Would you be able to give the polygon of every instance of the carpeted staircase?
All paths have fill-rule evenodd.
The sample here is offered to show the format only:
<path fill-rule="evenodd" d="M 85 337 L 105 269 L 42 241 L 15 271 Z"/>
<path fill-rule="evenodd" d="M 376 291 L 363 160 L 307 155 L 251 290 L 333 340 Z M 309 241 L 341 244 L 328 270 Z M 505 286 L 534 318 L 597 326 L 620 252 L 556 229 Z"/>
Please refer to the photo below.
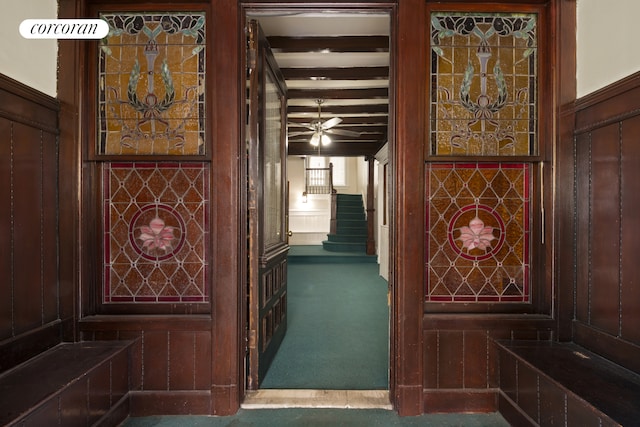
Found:
<path fill-rule="evenodd" d="M 367 221 L 362 196 L 358 194 L 337 194 L 336 234 L 328 234 L 328 239 L 322 242 L 323 248 L 328 251 L 335 252 L 345 252 L 366 253 L 367 237 Z"/>

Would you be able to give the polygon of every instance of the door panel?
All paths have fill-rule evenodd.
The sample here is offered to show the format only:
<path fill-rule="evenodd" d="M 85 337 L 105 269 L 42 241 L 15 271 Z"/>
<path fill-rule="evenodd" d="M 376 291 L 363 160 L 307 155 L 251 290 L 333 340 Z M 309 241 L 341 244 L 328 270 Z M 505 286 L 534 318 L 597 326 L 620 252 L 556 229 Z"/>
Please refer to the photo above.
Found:
<path fill-rule="evenodd" d="M 286 201 L 286 85 L 258 23 L 252 20 L 248 24 L 248 149 L 248 249 L 249 259 L 248 274 L 249 278 L 248 291 L 249 314 L 248 325 L 248 349 L 249 355 L 247 389 L 257 389 L 277 351 L 286 331 L 287 265 Z"/>

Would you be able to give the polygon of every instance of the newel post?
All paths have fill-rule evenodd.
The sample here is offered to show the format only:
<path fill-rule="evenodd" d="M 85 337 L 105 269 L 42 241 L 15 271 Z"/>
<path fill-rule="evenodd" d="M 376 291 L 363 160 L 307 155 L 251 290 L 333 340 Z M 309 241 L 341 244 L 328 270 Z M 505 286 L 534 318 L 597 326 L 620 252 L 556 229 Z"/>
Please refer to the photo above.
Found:
<path fill-rule="evenodd" d="M 369 255 L 375 255 L 376 251 L 376 245 L 374 235 L 374 216 L 375 212 L 374 203 L 374 168 L 375 158 L 372 156 L 367 158 L 368 166 L 367 203 L 366 209 L 367 217 L 367 236 L 366 253 Z"/>

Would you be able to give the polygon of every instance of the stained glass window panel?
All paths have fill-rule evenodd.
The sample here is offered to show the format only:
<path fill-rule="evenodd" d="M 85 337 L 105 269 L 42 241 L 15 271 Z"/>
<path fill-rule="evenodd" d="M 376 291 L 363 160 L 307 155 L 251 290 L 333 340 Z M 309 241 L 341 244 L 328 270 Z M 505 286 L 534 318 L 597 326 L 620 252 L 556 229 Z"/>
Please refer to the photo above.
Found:
<path fill-rule="evenodd" d="M 521 163 L 501 163 L 443 164 L 431 163 L 427 169 L 427 198 L 426 275 L 427 279 L 426 300 L 432 302 L 528 302 L 530 298 L 529 291 L 530 251 L 530 165 Z"/>
<path fill-rule="evenodd" d="M 103 303 L 176 303 L 205 302 L 209 300 L 207 281 L 209 234 L 208 194 L 209 172 L 208 163 L 108 163 L 104 164 L 103 181 L 104 196 L 103 223 L 104 262 L 103 267 Z"/>
<path fill-rule="evenodd" d="M 505 14 L 432 12 L 430 29 L 431 51 L 430 81 L 431 85 L 430 113 L 430 153 L 434 155 L 455 156 L 524 156 L 537 154 L 537 19 L 535 14 Z"/>
<path fill-rule="evenodd" d="M 98 115 L 98 154 L 115 155 L 198 155 L 204 153 L 205 128 L 205 16 L 201 13 L 169 13 L 163 14 L 130 13 L 126 14 L 101 14 L 101 18 L 109 24 L 110 31 L 107 37 L 100 42 L 99 56 Z"/>

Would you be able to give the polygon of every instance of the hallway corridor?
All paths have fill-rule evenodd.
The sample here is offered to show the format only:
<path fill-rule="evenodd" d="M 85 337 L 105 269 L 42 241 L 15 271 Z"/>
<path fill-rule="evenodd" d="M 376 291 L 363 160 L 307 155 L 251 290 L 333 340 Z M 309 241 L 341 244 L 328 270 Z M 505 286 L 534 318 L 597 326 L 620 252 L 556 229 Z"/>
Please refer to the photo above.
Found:
<path fill-rule="evenodd" d="M 378 265 L 374 263 L 330 263 L 318 264 L 290 262 L 288 268 L 288 317 L 287 334 L 260 388 L 359 390 L 388 389 L 389 310 L 387 304 L 387 282 L 378 275 Z"/>

